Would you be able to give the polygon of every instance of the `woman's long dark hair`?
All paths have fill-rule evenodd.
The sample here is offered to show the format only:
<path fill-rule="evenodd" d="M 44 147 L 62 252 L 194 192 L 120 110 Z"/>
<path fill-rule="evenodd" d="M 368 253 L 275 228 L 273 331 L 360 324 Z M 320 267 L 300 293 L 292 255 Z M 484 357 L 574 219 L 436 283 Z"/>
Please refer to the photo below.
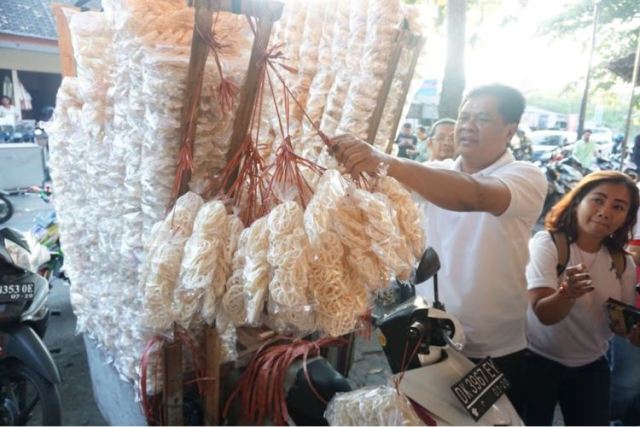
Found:
<path fill-rule="evenodd" d="M 634 181 L 623 173 L 612 171 L 598 171 L 585 176 L 577 185 L 558 202 L 552 208 L 545 218 L 545 228 L 550 231 L 561 231 L 566 234 L 570 242 L 575 242 L 577 238 L 578 226 L 576 211 L 579 204 L 589 192 L 598 186 L 604 184 L 617 184 L 624 185 L 629 193 L 630 203 L 624 224 L 616 231 L 604 239 L 602 243 L 606 246 L 610 253 L 622 251 L 627 244 L 637 220 L 637 212 L 640 202 L 639 192 Z"/>

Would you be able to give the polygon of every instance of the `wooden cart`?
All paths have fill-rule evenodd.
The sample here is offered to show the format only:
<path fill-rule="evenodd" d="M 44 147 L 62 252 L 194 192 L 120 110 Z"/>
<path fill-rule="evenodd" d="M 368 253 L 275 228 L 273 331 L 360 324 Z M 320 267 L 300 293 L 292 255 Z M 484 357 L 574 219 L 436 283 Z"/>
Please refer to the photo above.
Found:
<path fill-rule="evenodd" d="M 188 0 L 188 5 L 194 8 L 195 20 L 187 79 L 187 84 L 180 131 L 182 144 L 194 140 L 205 66 L 210 48 L 206 38 L 211 36 L 213 13 L 223 11 L 257 18 L 256 32 L 245 82 L 241 89 L 227 160 L 233 157 L 249 131 L 252 108 L 256 100 L 259 75 L 259 69 L 256 65 L 262 53 L 266 50 L 274 23 L 282 16 L 283 4 L 277 1 L 255 0 Z M 205 330 L 203 347 L 206 355 L 206 379 L 204 389 L 204 423 L 208 425 L 219 425 L 221 420 L 221 379 L 227 371 L 246 364 L 252 355 L 265 341 L 273 336 L 273 332 L 259 328 L 239 328 L 237 334 L 239 358 L 236 363 L 221 365 L 221 345 L 219 333 L 214 326 Z M 389 58 L 386 76 L 374 112 L 371 117 L 367 141 L 372 144 L 376 136 L 401 54 L 406 49 L 410 50 L 411 64 L 403 81 L 402 95 L 398 100 L 391 135 L 386 148 L 390 152 L 417 61 L 424 43 L 423 39 L 412 34 L 406 25 L 398 32 L 394 49 Z M 169 425 L 183 425 L 184 397 L 183 349 L 179 340 L 164 344 L 164 376 L 162 397 L 163 419 Z M 66 5 L 52 4 L 58 30 L 63 76 L 76 76 L 76 71 L 68 25 L 69 10 Z M 351 365 L 354 340 L 354 334 L 347 337 L 348 345 L 344 348 L 323 353 L 343 375 L 347 376 Z M 179 196 L 187 191 L 191 173 L 187 170 L 180 183 Z"/>

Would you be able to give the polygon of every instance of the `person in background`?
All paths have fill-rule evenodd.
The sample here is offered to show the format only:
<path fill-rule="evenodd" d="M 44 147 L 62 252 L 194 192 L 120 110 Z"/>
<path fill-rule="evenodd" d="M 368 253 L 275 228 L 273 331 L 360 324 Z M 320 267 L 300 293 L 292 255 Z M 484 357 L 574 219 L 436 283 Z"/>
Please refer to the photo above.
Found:
<path fill-rule="evenodd" d="M 640 425 L 640 348 L 633 345 L 624 337 L 614 336 L 611 342 L 609 358 L 611 374 L 611 421 L 617 425 Z M 636 266 L 636 283 L 640 277 L 640 210 L 639 208 L 632 239 L 626 249 L 633 258 Z M 636 292 L 635 306 L 640 308 L 640 295 Z"/>
<path fill-rule="evenodd" d="M 594 158 L 594 154 L 596 146 L 594 141 L 591 140 L 592 131 L 588 129 L 582 133 L 581 139 L 577 141 L 573 149 L 573 156 L 580 162 L 583 167 L 587 168 L 591 168 Z"/>
<path fill-rule="evenodd" d="M 4 95 L 0 97 L 0 118 L 6 118 L 9 125 L 15 126 L 20 119 L 20 112 L 16 106 L 12 105 L 11 98 Z"/>
<path fill-rule="evenodd" d="M 619 133 L 613 137 L 613 146 L 611 151 L 614 155 L 621 152 L 622 144 L 624 140 L 624 135 Z"/>
<path fill-rule="evenodd" d="M 425 199 L 428 242 L 438 254 L 442 265 L 440 272 L 440 297 L 449 312 L 458 318 L 464 327 L 466 342 L 463 353 L 475 362 L 490 355 L 511 384 L 506 394 L 521 414 L 527 385 L 524 381 L 524 366 L 526 351 L 525 321 L 527 305 L 525 270 L 528 257 L 527 241 L 540 213 L 547 190 L 547 182 L 543 173 L 531 163 L 516 161 L 507 146 L 517 128 L 525 107 L 525 99 L 517 89 L 499 83 L 476 87 L 467 94 L 460 108 L 453 139 L 461 154 L 449 168 L 439 168 L 387 155 L 354 136 L 345 135 L 334 138 L 334 156 L 352 176 L 376 175 L 383 171 Z M 433 302 L 432 288 L 425 289 L 422 284 L 415 290 Z"/>
<path fill-rule="evenodd" d="M 429 135 L 425 127 L 419 126 L 417 129 L 417 141 L 415 149 L 416 150 L 410 149 L 408 151 L 410 158 L 416 161 L 421 162 L 427 161 L 430 157 L 430 151 L 428 145 L 428 139 Z"/>
<path fill-rule="evenodd" d="M 402 129 L 395 142 L 398 147 L 398 152 L 397 156 L 401 158 L 409 158 L 409 150 L 415 150 L 417 140 L 416 136 L 412 132 L 412 125 L 409 123 L 405 123 L 402 127 Z"/>
<path fill-rule="evenodd" d="M 443 162 L 444 161 L 451 160 L 451 165 L 457 154 L 456 145 L 454 139 L 454 129 L 456 121 L 447 117 L 439 120 L 432 126 L 428 142 L 431 154 L 429 161 Z"/>
<path fill-rule="evenodd" d="M 631 159 L 636 166 L 636 170 L 640 171 L 640 134 L 639 134 L 635 136 L 634 141 L 634 145 L 631 151 Z"/>
<path fill-rule="evenodd" d="M 524 420 L 527 425 L 552 425 L 555 406 L 559 403 L 566 425 L 609 425 L 610 370 L 605 355 L 612 335 L 604 305 L 609 297 L 632 305 L 635 298 L 635 265 L 632 258 L 624 250 L 636 221 L 639 199 L 638 189 L 627 175 L 612 171 L 598 171 L 586 176 L 552 208 L 545 221 L 546 230 L 538 232 L 529 243 L 530 260 L 526 272 L 530 303 L 527 314 L 527 335 L 530 351 L 527 361 L 527 395 Z M 640 328 L 636 325 L 627 338 L 636 345 L 640 345 Z M 568 258 L 562 266 L 560 246 L 564 241 Z"/>

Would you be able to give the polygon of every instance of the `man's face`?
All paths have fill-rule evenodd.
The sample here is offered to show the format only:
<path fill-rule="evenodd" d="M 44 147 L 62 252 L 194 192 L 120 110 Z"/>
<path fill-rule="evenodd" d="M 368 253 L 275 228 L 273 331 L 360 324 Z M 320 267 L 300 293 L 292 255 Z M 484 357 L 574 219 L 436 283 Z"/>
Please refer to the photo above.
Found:
<path fill-rule="evenodd" d="M 592 132 L 587 132 L 583 133 L 582 139 L 587 142 L 588 142 L 592 134 L 590 133 Z"/>
<path fill-rule="evenodd" d="M 417 132 L 417 137 L 421 140 L 425 140 L 428 136 L 427 132 L 424 131 L 419 129 Z"/>
<path fill-rule="evenodd" d="M 517 123 L 506 124 L 498 109 L 498 100 L 494 96 L 484 95 L 468 98 L 461 107 L 455 129 L 455 142 L 466 166 L 480 170 L 492 164 L 505 150 L 507 145 L 517 130 Z"/>
<path fill-rule="evenodd" d="M 403 127 L 402 129 L 402 133 L 405 135 L 409 135 L 411 134 L 411 130 L 412 130 L 410 126 L 408 127 Z"/>
<path fill-rule="evenodd" d="M 10 105 L 10 102 L 8 98 L 2 98 L 1 103 L 2 105 L 6 107 Z"/>
<path fill-rule="evenodd" d="M 454 128 L 454 124 L 444 123 L 437 126 L 434 134 L 429 140 L 429 144 L 434 160 L 440 160 L 451 159 L 455 157 Z"/>

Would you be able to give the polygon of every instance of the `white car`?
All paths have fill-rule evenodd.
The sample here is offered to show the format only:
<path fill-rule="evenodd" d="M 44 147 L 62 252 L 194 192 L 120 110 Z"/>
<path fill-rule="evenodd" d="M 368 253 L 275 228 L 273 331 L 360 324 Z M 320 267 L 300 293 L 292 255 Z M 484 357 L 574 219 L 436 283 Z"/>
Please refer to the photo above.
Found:
<path fill-rule="evenodd" d="M 564 147 L 576 141 L 577 137 L 576 133 L 574 132 L 555 130 L 541 130 L 532 132 L 530 136 L 532 143 L 533 160 L 542 160 L 547 157 L 549 157 L 544 155 L 559 148 Z"/>
<path fill-rule="evenodd" d="M 595 127 L 591 128 L 586 128 L 592 131 L 591 140 L 595 141 L 599 146 L 605 144 L 609 144 L 613 142 L 613 133 L 608 128 L 602 128 Z"/>

